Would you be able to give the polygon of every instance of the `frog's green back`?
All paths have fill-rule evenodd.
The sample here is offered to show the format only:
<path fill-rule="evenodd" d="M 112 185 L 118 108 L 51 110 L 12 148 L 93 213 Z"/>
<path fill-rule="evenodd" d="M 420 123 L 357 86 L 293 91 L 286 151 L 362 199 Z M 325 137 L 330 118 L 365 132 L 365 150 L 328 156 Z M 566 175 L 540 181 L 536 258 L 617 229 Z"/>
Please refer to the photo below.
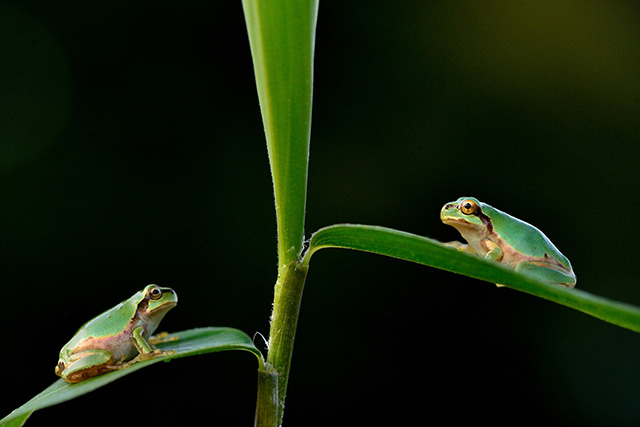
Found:
<path fill-rule="evenodd" d="M 543 257 L 545 253 L 559 261 L 569 269 L 571 268 L 568 260 L 543 233 L 543 232 L 530 224 L 523 221 L 483 203 L 482 210 L 491 218 L 493 225 L 496 230 L 500 230 L 501 235 L 508 235 L 510 244 L 518 251 L 528 255 Z"/>
<path fill-rule="evenodd" d="M 142 290 L 125 301 L 106 311 L 87 322 L 79 329 L 69 343 L 64 347 L 75 347 L 74 342 L 78 342 L 90 335 L 95 337 L 99 337 L 117 334 L 123 330 L 132 318 L 136 311 L 138 304 L 143 299 Z"/>

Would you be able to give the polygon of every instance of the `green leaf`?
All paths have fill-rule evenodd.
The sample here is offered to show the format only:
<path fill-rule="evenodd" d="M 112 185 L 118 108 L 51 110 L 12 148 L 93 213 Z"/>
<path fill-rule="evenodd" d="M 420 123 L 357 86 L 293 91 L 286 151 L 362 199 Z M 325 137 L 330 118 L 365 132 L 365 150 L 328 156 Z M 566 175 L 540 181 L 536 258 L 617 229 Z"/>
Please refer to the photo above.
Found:
<path fill-rule="evenodd" d="M 287 265 L 298 257 L 302 250 L 304 226 L 312 101 L 313 59 L 318 6 L 318 0 L 243 0 L 243 6 L 249 37 L 260 104 L 265 132 L 274 187 L 278 234 L 278 245 L 279 267 Z"/>
<path fill-rule="evenodd" d="M 30 416 L 31 412 L 16 417 L 12 419 L 11 419 L 5 423 L 0 424 L 3 427 L 20 427 L 25 424 L 27 420 Z"/>
<path fill-rule="evenodd" d="M 498 283 L 572 308 L 600 319 L 640 333 L 640 308 L 632 305 L 615 301 L 579 290 L 540 282 L 531 277 L 518 273 L 498 263 L 484 260 L 479 257 L 458 251 L 435 240 L 404 232 L 383 227 L 349 224 L 337 224 L 319 230 L 311 236 L 308 250 L 303 261 L 303 265 L 308 265 L 311 256 L 322 248 L 344 248 L 365 251 L 406 260 L 468 276 L 494 283 Z"/>
<path fill-rule="evenodd" d="M 233 350 L 246 350 L 257 356 L 260 369 L 264 368 L 263 356 L 254 345 L 250 337 L 243 332 L 232 328 L 210 327 L 188 330 L 172 334 L 168 337 L 178 337 L 178 340 L 159 344 L 156 347 L 167 350 L 174 350 L 176 353 L 133 364 L 130 368 L 114 371 L 74 384 L 70 384 L 60 379 L 22 406 L 17 409 L 0 421 L 0 426 L 20 426 L 33 411 L 58 404 L 90 392 L 122 377 L 143 368 L 162 361 L 168 362 L 173 359 L 214 352 Z"/>

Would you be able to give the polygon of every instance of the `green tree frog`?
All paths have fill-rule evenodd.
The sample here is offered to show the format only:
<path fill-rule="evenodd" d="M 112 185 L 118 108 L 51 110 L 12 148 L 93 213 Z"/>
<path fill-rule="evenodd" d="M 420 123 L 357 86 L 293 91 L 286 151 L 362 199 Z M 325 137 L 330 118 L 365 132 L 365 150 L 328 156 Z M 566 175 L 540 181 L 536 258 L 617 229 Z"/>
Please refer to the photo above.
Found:
<path fill-rule="evenodd" d="M 150 359 L 159 356 L 173 353 L 173 351 L 162 351 L 153 346 L 161 341 L 151 336 L 167 312 L 177 304 L 177 294 L 171 289 L 153 285 L 149 285 L 128 299 L 101 314 L 83 325 L 69 342 L 61 349 L 58 364 L 55 369 L 55 373 L 69 383 L 75 383 L 114 370 L 125 368 L 136 362 Z"/>
<path fill-rule="evenodd" d="M 472 197 L 462 197 L 455 201 L 445 204 L 440 213 L 441 221 L 457 229 L 468 243 L 468 246 L 456 241 L 448 244 L 460 250 L 476 254 L 481 257 L 502 263 L 520 272 L 524 272 L 544 282 L 574 287 L 577 280 L 569 261 L 540 230 L 529 224 L 490 206 Z"/>

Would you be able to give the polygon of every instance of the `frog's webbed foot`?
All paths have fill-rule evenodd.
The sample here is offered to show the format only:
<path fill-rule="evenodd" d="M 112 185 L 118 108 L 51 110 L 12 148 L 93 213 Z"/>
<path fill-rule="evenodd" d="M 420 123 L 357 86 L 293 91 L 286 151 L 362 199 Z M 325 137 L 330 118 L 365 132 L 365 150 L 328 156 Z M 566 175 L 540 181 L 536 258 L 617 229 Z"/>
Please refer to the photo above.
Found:
<path fill-rule="evenodd" d="M 167 339 L 168 333 L 160 334 L 160 341 L 156 335 L 155 340 L 152 339 L 146 340 L 143 335 L 143 327 L 137 327 L 132 334 L 132 341 L 139 353 L 135 358 L 125 363 L 129 366 L 134 363 L 151 359 L 161 356 L 170 355 L 176 352 L 173 350 L 161 350 L 156 348 L 154 344 L 159 342 L 174 341 L 175 339 L 171 338 Z"/>
<path fill-rule="evenodd" d="M 170 342 L 174 342 L 179 340 L 179 336 L 170 336 L 170 334 L 169 333 L 165 331 L 150 337 L 148 341 L 150 344 L 154 345 L 162 343 Z"/>
<path fill-rule="evenodd" d="M 109 367 L 112 369 L 125 369 L 136 363 L 145 361 L 153 359 L 157 357 L 166 356 L 171 355 L 177 352 L 174 350 L 165 350 L 155 349 L 150 352 L 140 353 L 132 359 L 123 363 L 117 364 Z"/>
<path fill-rule="evenodd" d="M 107 368 L 110 370 L 116 370 L 125 368 L 130 366 L 133 362 L 133 360 L 126 362 L 125 361 L 127 357 L 128 356 L 124 355 L 119 360 L 115 361 L 112 365 L 108 365 Z"/>
<path fill-rule="evenodd" d="M 448 242 L 442 243 L 446 246 L 451 247 L 458 250 L 459 251 L 467 252 L 468 253 L 475 254 L 474 250 L 470 245 L 466 244 L 456 241 L 450 241 L 452 242 Z"/>
<path fill-rule="evenodd" d="M 140 362 L 156 358 L 157 357 L 172 355 L 176 353 L 176 351 L 174 350 L 168 350 L 154 349 L 153 351 L 145 353 L 141 353 L 133 359 L 132 358 L 132 362 Z"/>

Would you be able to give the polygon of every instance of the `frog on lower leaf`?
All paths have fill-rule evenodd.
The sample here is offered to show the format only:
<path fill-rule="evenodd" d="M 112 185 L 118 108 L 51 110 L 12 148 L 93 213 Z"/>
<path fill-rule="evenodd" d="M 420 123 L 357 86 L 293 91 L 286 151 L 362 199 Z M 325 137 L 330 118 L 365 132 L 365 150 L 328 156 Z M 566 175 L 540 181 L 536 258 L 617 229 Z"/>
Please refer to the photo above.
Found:
<path fill-rule="evenodd" d="M 149 285 L 128 299 L 84 324 L 73 337 L 61 350 L 55 373 L 69 383 L 76 383 L 107 372 L 125 368 L 136 362 L 174 353 L 170 351 L 159 350 L 153 345 L 163 341 L 151 336 L 166 313 L 177 304 L 177 294 L 170 288 Z"/>
<path fill-rule="evenodd" d="M 540 230 L 529 224 L 490 206 L 472 197 L 462 197 L 455 201 L 445 204 L 440 213 L 441 221 L 457 229 L 468 243 L 452 242 L 449 245 L 484 258 L 502 263 L 516 270 L 532 276 L 541 281 L 571 287 L 575 287 L 576 277 L 569 261 Z"/>

